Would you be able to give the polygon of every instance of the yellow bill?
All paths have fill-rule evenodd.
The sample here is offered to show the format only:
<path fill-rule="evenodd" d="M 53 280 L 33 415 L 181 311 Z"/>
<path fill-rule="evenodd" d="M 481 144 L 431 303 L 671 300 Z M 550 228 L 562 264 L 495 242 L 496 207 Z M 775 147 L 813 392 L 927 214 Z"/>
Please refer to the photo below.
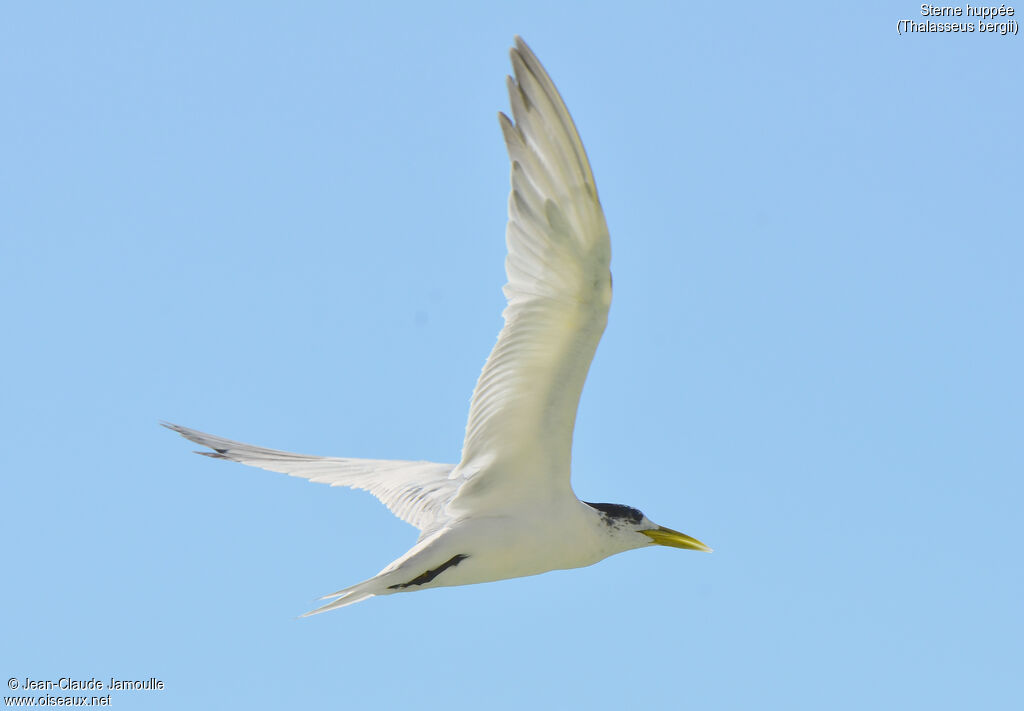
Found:
<path fill-rule="evenodd" d="M 658 528 L 640 531 L 653 540 L 656 544 L 665 546 L 702 551 L 707 552 L 712 552 L 712 549 L 700 541 L 690 536 L 668 528 L 659 526 Z"/>

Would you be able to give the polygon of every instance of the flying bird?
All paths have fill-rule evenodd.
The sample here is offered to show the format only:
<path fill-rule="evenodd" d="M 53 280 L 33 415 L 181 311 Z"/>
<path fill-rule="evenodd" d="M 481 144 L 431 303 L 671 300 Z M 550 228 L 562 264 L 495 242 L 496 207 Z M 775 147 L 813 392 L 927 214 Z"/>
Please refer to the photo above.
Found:
<path fill-rule="evenodd" d="M 164 422 L 165 426 L 209 450 L 199 453 L 323 483 L 370 491 L 396 515 L 422 532 L 412 548 L 373 577 L 323 597 L 330 601 L 306 616 L 350 605 L 372 597 L 446 586 L 473 584 L 588 566 L 617 553 L 654 544 L 710 552 L 710 548 L 693 537 L 653 523 L 641 511 L 625 505 L 579 501 L 570 483 L 571 443 L 581 389 L 606 323 L 612 295 L 609 235 L 588 158 L 569 113 L 549 75 L 521 37 L 509 53 L 515 76 L 507 78 L 512 117 L 498 114 L 511 163 L 511 189 L 508 210 L 504 325 L 473 391 L 461 459 L 458 464 L 312 456 L 262 448 Z"/>

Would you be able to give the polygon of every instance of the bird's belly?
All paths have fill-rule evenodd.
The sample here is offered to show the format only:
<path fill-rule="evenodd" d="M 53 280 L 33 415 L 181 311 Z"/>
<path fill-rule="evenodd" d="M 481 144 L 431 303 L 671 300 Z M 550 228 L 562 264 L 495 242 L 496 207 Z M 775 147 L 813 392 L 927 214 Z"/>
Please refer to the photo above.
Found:
<path fill-rule="evenodd" d="M 465 585 L 535 575 L 553 570 L 589 566 L 606 556 L 590 543 L 589 538 L 573 535 L 573 530 L 560 526 L 554 531 L 551 527 L 529 522 L 525 524 L 496 517 L 452 530 L 437 543 L 443 544 L 444 555 L 453 554 L 443 562 L 451 562 L 454 556 L 463 556 L 420 588 Z"/>

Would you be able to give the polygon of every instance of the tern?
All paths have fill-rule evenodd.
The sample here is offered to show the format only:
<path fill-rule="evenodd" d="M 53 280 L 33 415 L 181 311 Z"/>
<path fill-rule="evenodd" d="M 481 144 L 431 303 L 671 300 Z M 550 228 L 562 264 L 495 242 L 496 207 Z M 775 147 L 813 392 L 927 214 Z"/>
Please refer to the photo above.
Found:
<path fill-rule="evenodd" d="M 508 208 L 504 325 L 473 391 L 461 459 L 458 464 L 310 456 L 248 445 L 169 423 L 162 424 L 209 450 L 199 453 L 330 485 L 366 490 L 422 533 L 412 548 L 372 578 L 320 598 L 329 601 L 306 616 L 350 605 L 372 597 L 449 586 L 474 584 L 588 566 L 614 554 L 655 544 L 710 552 L 710 548 L 693 537 L 653 523 L 641 511 L 625 505 L 580 502 L 570 483 L 571 443 L 581 389 L 606 323 L 612 295 L 609 234 L 589 162 L 568 110 L 544 67 L 519 36 L 510 52 L 514 77 L 506 77 L 513 119 L 498 113 L 511 164 L 511 189 Z"/>

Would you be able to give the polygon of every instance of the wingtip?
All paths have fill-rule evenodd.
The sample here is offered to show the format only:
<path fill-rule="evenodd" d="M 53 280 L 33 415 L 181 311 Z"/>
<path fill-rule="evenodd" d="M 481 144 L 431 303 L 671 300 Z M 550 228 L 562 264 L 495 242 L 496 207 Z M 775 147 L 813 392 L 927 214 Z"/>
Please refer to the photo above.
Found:
<path fill-rule="evenodd" d="M 531 60 L 536 61 L 536 56 L 528 44 L 523 39 L 520 35 L 514 35 L 514 45 L 510 48 L 509 52 L 513 62 L 520 61 L 526 64 Z"/>
<path fill-rule="evenodd" d="M 514 39 L 515 45 L 513 49 L 514 53 L 521 55 L 525 63 L 535 63 L 539 64 L 535 54 L 530 47 L 521 36 L 515 35 Z"/>
<path fill-rule="evenodd" d="M 187 439 L 191 440 L 190 433 L 195 432 L 187 427 L 166 421 L 161 420 L 159 423 L 162 427 L 166 428 L 174 432 Z"/>

